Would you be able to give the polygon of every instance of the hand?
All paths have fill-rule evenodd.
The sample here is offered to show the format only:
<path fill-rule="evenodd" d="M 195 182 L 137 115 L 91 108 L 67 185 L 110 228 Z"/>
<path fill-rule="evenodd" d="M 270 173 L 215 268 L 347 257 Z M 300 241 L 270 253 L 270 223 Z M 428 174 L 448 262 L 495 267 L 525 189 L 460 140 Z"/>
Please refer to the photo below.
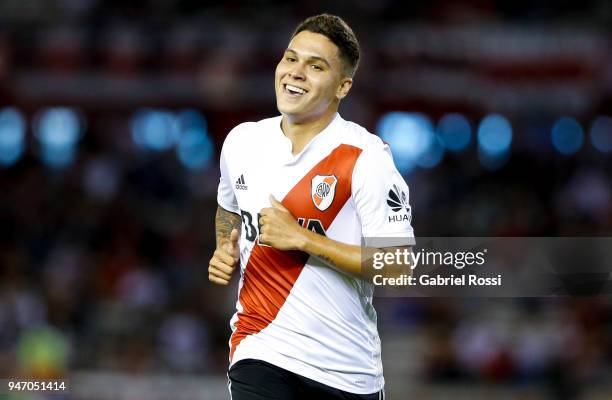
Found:
<path fill-rule="evenodd" d="M 214 283 L 222 285 L 227 285 L 231 279 L 233 272 L 239 261 L 239 248 L 238 244 L 239 234 L 238 228 L 231 231 L 229 240 L 216 249 L 209 263 L 209 280 Z"/>
<path fill-rule="evenodd" d="M 260 213 L 260 226 L 259 243 L 268 245 L 280 250 L 291 250 L 300 249 L 303 239 L 303 228 L 299 225 L 290 211 L 270 194 L 270 200 L 272 207 L 262 209 Z"/>

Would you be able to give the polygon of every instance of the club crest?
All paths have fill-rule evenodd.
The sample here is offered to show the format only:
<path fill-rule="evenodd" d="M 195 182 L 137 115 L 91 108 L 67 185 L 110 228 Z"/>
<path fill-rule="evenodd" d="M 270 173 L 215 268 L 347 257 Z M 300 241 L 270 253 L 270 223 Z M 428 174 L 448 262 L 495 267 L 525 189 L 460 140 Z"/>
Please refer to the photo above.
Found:
<path fill-rule="evenodd" d="M 324 211 L 329 208 L 335 196 L 335 191 L 337 183 L 337 179 L 335 175 L 317 175 L 312 178 L 311 195 L 314 204 L 319 210 Z"/>

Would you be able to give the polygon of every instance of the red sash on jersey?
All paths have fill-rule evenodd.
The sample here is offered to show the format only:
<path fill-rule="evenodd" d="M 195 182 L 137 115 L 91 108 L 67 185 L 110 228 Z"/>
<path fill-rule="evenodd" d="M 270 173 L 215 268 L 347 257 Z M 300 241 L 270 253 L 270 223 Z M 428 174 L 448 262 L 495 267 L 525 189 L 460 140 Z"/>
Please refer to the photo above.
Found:
<path fill-rule="evenodd" d="M 238 345 L 246 336 L 258 333 L 275 319 L 309 258 L 307 253 L 299 251 L 281 251 L 268 246 L 261 246 L 255 242 L 244 273 L 243 284 L 238 297 L 243 310 L 239 314 L 231 339 L 230 362 Z M 337 147 L 308 172 L 286 195 L 282 203 L 293 215 L 308 219 L 319 219 L 326 231 L 351 195 L 351 183 L 354 166 L 362 150 L 354 146 L 343 144 Z M 330 206 L 323 211 L 319 210 L 313 202 L 311 191 L 312 178 L 318 175 L 335 175 L 338 180 L 335 189 L 335 196 Z"/>

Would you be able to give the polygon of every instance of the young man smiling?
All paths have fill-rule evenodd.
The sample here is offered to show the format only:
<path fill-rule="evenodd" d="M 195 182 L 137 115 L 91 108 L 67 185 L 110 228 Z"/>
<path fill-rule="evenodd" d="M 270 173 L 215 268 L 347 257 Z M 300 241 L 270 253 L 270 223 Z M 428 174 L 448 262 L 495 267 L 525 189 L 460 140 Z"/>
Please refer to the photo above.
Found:
<path fill-rule="evenodd" d="M 359 45 L 351 28 L 340 17 L 324 14 L 308 18 L 298 26 L 276 69 L 275 87 L 279 117 L 239 125 L 228 134 L 223 146 L 216 222 L 217 248 L 209 264 L 209 279 L 214 283 L 227 285 L 236 266 L 240 265 L 241 276 L 237 311 L 231 320 L 229 385 L 232 400 L 308 399 L 382 399 L 384 384 L 375 310 L 372 305 L 373 285 L 361 279 L 361 239 L 379 237 L 395 238 L 385 242 L 389 246 L 406 246 L 414 243 L 406 184 L 394 166 L 388 147 L 381 140 L 358 125 L 344 120 L 338 113 L 339 103 L 350 91 L 359 59 Z"/>

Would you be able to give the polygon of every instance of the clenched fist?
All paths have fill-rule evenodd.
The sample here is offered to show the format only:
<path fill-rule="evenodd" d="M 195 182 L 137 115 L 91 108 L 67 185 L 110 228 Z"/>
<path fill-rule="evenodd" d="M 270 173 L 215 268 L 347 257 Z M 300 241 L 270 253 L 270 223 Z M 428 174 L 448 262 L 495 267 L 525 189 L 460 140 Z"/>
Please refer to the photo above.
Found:
<path fill-rule="evenodd" d="M 232 229 L 229 240 L 216 249 L 209 263 L 209 280 L 214 283 L 222 285 L 227 285 L 231 279 L 233 272 L 239 261 L 239 245 L 238 247 L 239 231 L 236 229 Z"/>
<path fill-rule="evenodd" d="M 300 226 L 289 210 L 279 201 L 274 196 L 270 195 L 269 199 L 272 207 L 264 208 L 260 211 L 260 227 L 259 243 L 281 250 L 298 250 L 305 239 L 303 235 L 306 230 Z"/>

